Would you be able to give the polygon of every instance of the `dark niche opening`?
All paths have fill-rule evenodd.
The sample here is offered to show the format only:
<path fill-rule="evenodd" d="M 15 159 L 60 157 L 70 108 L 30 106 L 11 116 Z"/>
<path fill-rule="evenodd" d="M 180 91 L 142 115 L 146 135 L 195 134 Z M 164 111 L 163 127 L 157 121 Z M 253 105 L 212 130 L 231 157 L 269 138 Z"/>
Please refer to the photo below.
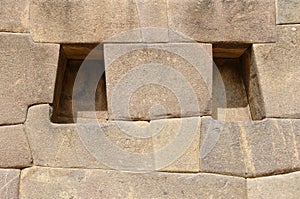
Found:
<path fill-rule="evenodd" d="M 228 43 L 218 43 L 213 45 L 213 58 L 216 66 L 214 69 L 213 94 L 213 118 L 215 119 L 227 121 L 242 121 L 259 120 L 264 117 L 264 112 L 262 104 L 261 95 L 255 68 L 252 56 L 252 44 Z"/>
<path fill-rule="evenodd" d="M 54 97 L 51 121 L 55 123 L 74 123 L 78 117 L 87 118 L 91 117 L 91 114 L 95 114 L 95 110 L 98 118 L 99 119 L 107 120 L 107 103 L 106 90 L 105 71 L 102 75 L 98 83 L 96 92 L 91 90 L 90 79 L 95 75 L 92 70 L 88 70 L 78 76 L 78 72 L 83 62 L 89 67 L 92 67 L 96 70 L 104 70 L 103 50 L 103 46 L 98 46 L 97 44 L 79 45 L 65 45 L 67 44 L 61 46 L 60 53 Z M 73 90 L 76 77 L 80 79 L 79 89 L 77 85 L 76 92 L 78 97 L 73 98 Z M 95 109 L 93 110 L 91 105 L 87 103 L 88 99 L 95 99 L 94 105 Z M 72 106 L 75 102 L 78 110 L 75 115 L 73 115 Z"/>

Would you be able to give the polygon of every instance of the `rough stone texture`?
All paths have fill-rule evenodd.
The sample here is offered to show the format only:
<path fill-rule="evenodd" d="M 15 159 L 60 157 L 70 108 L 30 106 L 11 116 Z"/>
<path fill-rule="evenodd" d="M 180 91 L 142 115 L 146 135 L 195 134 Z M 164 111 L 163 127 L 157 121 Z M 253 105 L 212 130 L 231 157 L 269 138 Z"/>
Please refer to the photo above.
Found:
<path fill-rule="evenodd" d="M 184 39 L 179 37 L 179 34 L 171 34 L 172 31 L 177 32 L 177 31 L 190 37 L 197 41 L 203 42 L 234 41 L 239 41 L 245 43 L 268 42 L 275 41 L 275 0 L 215 0 L 217 1 L 205 0 L 200 1 L 192 0 L 168 0 L 168 13 L 170 33 L 170 40 L 178 41 Z"/>
<path fill-rule="evenodd" d="M 251 199 L 280 199 L 284 198 L 289 199 L 298 199 L 300 196 L 300 172 L 296 172 L 288 174 L 266 177 L 259 178 L 253 179 L 247 179 L 248 198 Z"/>
<path fill-rule="evenodd" d="M 87 170 L 69 169 L 56 169 L 35 167 L 29 169 L 23 170 L 21 175 L 20 196 L 21 199 L 42 198 L 105 198 L 246 198 L 246 180 L 242 178 L 225 176 L 210 174 L 177 174 L 157 173 L 153 172 L 147 173 L 128 173 L 116 171 Z"/>
<path fill-rule="evenodd" d="M 293 118 L 300 118 L 300 89 L 299 91 L 300 83 L 300 56 L 299 58 L 300 50 L 300 25 L 290 25 L 286 26 L 277 26 L 278 41 L 274 44 L 257 44 L 253 45 L 252 66 L 256 68 L 259 81 L 263 96 L 264 104 L 260 104 L 260 106 L 265 106 L 266 117 Z"/>
<path fill-rule="evenodd" d="M 120 1 L 116 0 L 110 1 L 100 1 L 96 0 L 80 1 L 75 0 L 67 1 L 56 0 L 52 1 L 44 0 L 34 0 L 31 4 L 30 14 L 31 24 L 31 32 L 34 40 L 41 42 L 78 43 L 92 43 L 101 42 L 105 40 L 113 40 L 118 42 L 131 41 L 142 41 L 142 37 L 145 39 L 157 38 L 161 37 L 162 35 L 151 36 L 151 29 L 144 32 L 140 30 L 135 30 L 141 27 L 148 27 L 167 28 L 166 13 L 165 15 L 166 10 L 162 4 L 163 0 L 148 1 L 136 1 L 130 0 Z M 161 41 L 164 41 L 166 36 L 163 36 Z M 129 30 L 130 34 L 123 34 Z M 156 13 L 155 18 L 153 18 L 153 13 Z M 54 30 L 56 34 L 52 34 Z M 163 33 L 167 35 L 164 30 Z M 110 37 L 115 37 L 114 39 Z"/>
<path fill-rule="evenodd" d="M 0 198 L 3 199 L 18 199 L 19 197 L 19 186 L 20 170 L 12 169 L 0 169 Z"/>
<path fill-rule="evenodd" d="M 300 23 L 300 2 L 297 0 L 275 0 L 277 1 L 276 6 L 277 4 L 277 15 L 276 20 L 277 24 L 285 24 Z"/>
<path fill-rule="evenodd" d="M 106 44 L 104 46 L 106 80 L 109 118 L 130 120 L 134 119 L 141 120 L 148 120 L 162 118 L 192 116 L 207 115 L 211 115 L 212 81 L 212 54 L 211 45 L 191 43 L 189 44 Z"/>
<path fill-rule="evenodd" d="M 2 167 L 9 168 L 7 167 L 19 168 L 26 167 L 31 165 L 31 157 L 29 145 L 25 134 L 24 127 L 23 125 L 17 125 L 15 126 L 4 126 L 0 127 L 0 167 Z"/>
<path fill-rule="evenodd" d="M 138 13 L 139 26 L 143 28 L 141 30 L 142 42 L 168 42 L 169 40 L 169 33 L 168 24 L 167 11 L 168 13 L 167 6 L 167 0 L 137 0 L 135 1 Z"/>
<path fill-rule="evenodd" d="M 40 105 L 29 108 L 28 118 L 25 124 L 30 144 L 35 165 L 58 167 L 107 168 L 129 170 L 154 170 L 195 172 L 199 171 L 199 154 L 200 118 L 196 117 L 195 118 L 164 120 L 160 120 L 148 122 L 106 122 L 93 125 L 91 120 L 77 121 L 88 125 L 83 127 L 79 124 L 69 124 L 61 125 L 49 123 L 49 105 Z M 153 137 L 147 137 L 150 133 Z"/>
<path fill-rule="evenodd" d="M 0 33 L 0 44 L 1 42 L 0 51 L 0 72 L 1 76 L 0 81 L 0 124 L 12 124 L 24 122 L 28 105 L 39 103 L 52 103 L 59 51 L 59 45 L 51 44 L 34 44 L 28 34 L 22 34 Z"/>
<path fill-rule="evenodd" d="M 269 175 L 275 173 L 281 173 L 299 168 L 300 164 L 299 159 L 300 136 L 299 132 L 300 122 L 299 120 L 266 119 L 262 121 L 250 122 L 224 122 L 213 120 L 208 117 L 202 118 L 202 130 L 200 146 L 201 146 L 200 153 L 200 171 L 207 172 L 220 173 L 243 176 L 254 176 Z"/>
<path fill-rule="evenodd" d="M 13 0 L 15 1 L 9 0 L 1 0 L 0 9 L 0 32 L 28 32 L 29 30 L 29 0 Z"/>
<path fill-rule="evenodd" d="M 186 0 L 182 1 L 176 0 L 147 0 L 99 1 L 95 0 L 81 1 L 73 0 L 69 1 L 65 0 L 55 0 L 51 1 L 45 0 L 35 0 L 31 2 L 30 13 L 31 32 L 33 36 L 34 41 L 43 42 L 74 43 L 91 43 L 102 42 L 108 39 L 117 42 L 155 42 L 177 41 L 183 39 L 180 32 L 197 41 L 213 42 L 222 41 L 259 42 L 269 42 L 275 40 L 274 27 L 275 29 L 275 4 L 274 0 L 248 0 L 238 1 L 234 0 L 226 1 L 208 1 Z"/>

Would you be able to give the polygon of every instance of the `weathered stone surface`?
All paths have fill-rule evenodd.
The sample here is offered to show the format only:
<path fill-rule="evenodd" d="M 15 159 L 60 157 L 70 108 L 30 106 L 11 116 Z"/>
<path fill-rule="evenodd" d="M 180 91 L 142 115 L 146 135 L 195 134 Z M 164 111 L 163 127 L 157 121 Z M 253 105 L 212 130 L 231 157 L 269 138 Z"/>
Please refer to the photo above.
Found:
<path fill-rule="evenodd" d="M 15 0 L 13 1 L 9 0 L 1 0 L 0 13 L 0 32 L 28 32 L 29 30 L 29 0 Z"/>
<path fill-rule="evenodd" d="M 137 0 L 135 1 L 138 14 L 138 18 L 140 27 L 142 27 L 141 32 L 142 38 L 141 38 L 143 42 L 168 42 L 169 40 L 168 18 L 167 17 L 168 8 L 167 7 L 167 0 Z"/>
<path fill-rule="evenodd" d="M 300 25 L 290 25 L 288 26 L 277 26 L 278 43 L 272 44 L 257 44 L 253 45 L 252 66 L 256 68 L 259 81 L 263 97 L 264 103 L 259 106 L 265 106 L 265 116 L 268 117 L 291 118 L 300 118 L 300 78 L 299 80 L 300 72 L 300 56 L 299 58 L 300 50 Z"/>
<path fill-rule="evenodd" d="M 277 24 L 285 24 L 300 23 L 300 2 L 297 0 L 275 0 L 278 2 L 276 3 L 277 9 L 277 16 L 276 20 Z"/>
<path fill-rule="evenodd" d="M 177 34 L 175 32 L 180 32 L 192 38 L 197 41 L 203 42 L 234 41 L 238 41 L 246 43 L 267 42 L 275 41 L 275 0 L 230 0 L 226 1 L 218 0 L 215 1 L 207 0 L 198 1 L 194 0 L 168 0 L 168 13 L 170 33 L 174 31 L 174 34 L 170 34 L 170 41 L 175 40 L 176 41 L 184 39 Z"/>
<path fill-rule="evenodd" d="M 0 127 L 0 167 L 2 167 L 9 168 L 7 167 L 19 168 L 26 167 L 31 165 L 31 156 L 29 146 L 26 135 L 25 136 L 24 126 L 22 125 L 18 125 L 14 126 L 6 126 Z"/>
<path fill-rule="evenodd" d="M 165 0 L 145 1 L 138 0 L 138 1 L 129 0 L 123 1 L 100 1 L 96 0 L 80 1 L 75 0 L 67 1 L 56 0 L 52 1 L 42 0 L 34 0 L 31 4 L 30 12 L 31 26 L 31 31 L 34 41 L 43 42 L 76 43 L 92 43 L 101 42 L 108 39 L 119 42 L 130 41 L 141 41 L 146 40 L 165 41 L 168 39 L 166 7 Z M 163 28 L 159 34 L 150 28 Z M 147 27 L 151 29 L 137 30 L 142 27 Z M 129 34 L 124 32 L 130 32 Z"/>
<path fill-rule="evenodd" d="M 0 198 L 3 199 L 18 199 L 19 193 L 19 186 L 20 170 L 12 169 L 0 169 Z"/>
<path fill-rule="evenodd" d="M 34 164 L 41 166 L 64 167 L 103 168 L 108 168 L 126 170 L 151 170 L 199 172 L 199 153 L 200 117 L 181 119 L 159 120 L 149 122 L 112 122 L 114 121 L 92 124 L 93 120 L 84 119 L 75 124 L 66 124 L 62 125 L 50 123 L 49 118 L 49 105 L 40 105 L 29 108 L 28 118 L 25 124 L 33 156 Z"/>
<path fill-rule="evenodd" d="M 57 169 L 33 167 L 22 171 L 21 177 L 20 194 L 20 199 L 43 198 L 45 199 L 50 198 L 246 198 L 246 181 L 244 178 L 224 176 L 211 174 L 177 174 L 149 172 L 150 173 L 128 173 L 116 171 L 90 170 L 70 169 Z"/>
<path fill-rule="evenodd" d="M 213 120 L 208 117 L 202 118 L 202 130 L 200 146 L 201 146 L 200 153 L 200 171 L 245 176 L 254 176 L 269 175 L 275 173 L 281 173 L 299 168 L 299 152 L 300 136 L 299 134 L 300 120 L 294 120 L 266 119 L 262 121 L 248 122 L 224 122 Z"/>
<path fill-rule="evenodd" d="M 51 44 L 34 44 L 28 34 L 22 34 L 0 33 L 0 44 L 1 42 L 0 51 L 0 72 L 1 76 L 0 81 L 0 108 L 1 112 L 0 117 L 0 124 L 10 124 L 21 123 L 25 121 L 26 112 L 28 105 L 39 103 L 52 103 L 58 58 L 59 50 L 59 45 Z"/>
<path fill-rule="evenodd" d="M 102 42 L 107 40 L 117 42 L 158 42 L 177 41 L 183 39 L 180 32 L 197 41 L 214 42 L 222 41 L 257 42 L 270 42 L 275 40 L 274 27 L 275 29 L 275 5 L 274 0 L 267 0 L 219 1 L 175 0 L 147 0 L 99 1 L 95 0 L 81 1 L 73 0 L 69 1 L 65 0 L 55 0 L 51 1 L 43 0 L 35 0 L 31 2 L 30 13 L 30 17 L 31 31 L 34 41 L 43 42 L 72 43 L 93 43 Z"/>
<path fill-rule="evenodd" d="M 284 198 L 291 199 L 298 199 L 300 196 L 300 191 L 299 187 L 300 183 L 300 172 L 296 172 L 288 174 L 273 176 L 266 177 L 251 179 L 247 179 L 247 183 L 248 197 L 250 199 L 280 199 Z"/>
<path fill-rule="evenodd" d="M 104 44 L 105 66 L 109 119 L 121 119 L 130 120 L 134 119 L 141 120 L 148 120 L 162 118 L 192 116 L 207 115 L 211 115 L 212 81 L 212 54 L 211 45 L 205 44 L 189 43 L 191 44 Z"/>

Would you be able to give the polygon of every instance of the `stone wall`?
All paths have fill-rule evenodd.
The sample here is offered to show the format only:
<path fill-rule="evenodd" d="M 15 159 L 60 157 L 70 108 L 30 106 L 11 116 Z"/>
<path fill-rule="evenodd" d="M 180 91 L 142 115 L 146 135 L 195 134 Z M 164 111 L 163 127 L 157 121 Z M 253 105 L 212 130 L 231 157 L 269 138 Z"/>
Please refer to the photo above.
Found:
<path fill-rule="evenodd" d="M 293 0 L 102 0 L 1 0 L 0 8 L 0 199 L 69 198 L 245 198 L 300 198 L 300 12 L 300 1 Z"/>

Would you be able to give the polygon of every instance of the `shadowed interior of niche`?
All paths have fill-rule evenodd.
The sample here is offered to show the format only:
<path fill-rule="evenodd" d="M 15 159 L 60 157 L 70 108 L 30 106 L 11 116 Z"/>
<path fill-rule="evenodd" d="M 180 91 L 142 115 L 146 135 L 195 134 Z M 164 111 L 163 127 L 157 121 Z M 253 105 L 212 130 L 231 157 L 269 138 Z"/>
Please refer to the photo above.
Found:
<path fill-rule="evenodd" d="M 96 92 L 91 90 L 90 80 L 95 74 L 90 70 L 85 71 L 80 77 L 80 87 L 76 88 L 79 95 L 78 99 L 73 99 L 73 87 L 80 67 L 83 62 L 89 67 L 104 69 L 103 51 L 103 47 L 100 47 L 95 44 L 83 45 L 62 45 L 60 51 L 60 56 L 57 74 L 53 105 L 53 110 L 51 118 L 51 121 L 55 123 L 73 123 L 77 117 L 87 118 L 91 117 L 90 115 L 96 112 L 98 119 L 107 119 L 107 104 L 106 89 L 105 72 L 101 77 L 98 83 Z M 91 109 L 91 105 L 88 104 L 86 99 L 95 98 L 95 110 Z M 73 117 L 72 105 L 75 101 L 78 111 Z"/>
<path fill-rule="evenodd" d="M 213 52 L 214 62 L 216 66 L 214 69 L 213 96 L 213 118 L 216 119 L 226 121 L 243 121 L 258 120 L 263 118 L 262 108 L 257 102 L 261 96 L 259 91 L 258 85 L 256 76 L 255 70 L 251 69 L 251 53 L 252 45 L 248 44 L 230 43 L 231 44 L 221 43 L 213 44 Z"/>

